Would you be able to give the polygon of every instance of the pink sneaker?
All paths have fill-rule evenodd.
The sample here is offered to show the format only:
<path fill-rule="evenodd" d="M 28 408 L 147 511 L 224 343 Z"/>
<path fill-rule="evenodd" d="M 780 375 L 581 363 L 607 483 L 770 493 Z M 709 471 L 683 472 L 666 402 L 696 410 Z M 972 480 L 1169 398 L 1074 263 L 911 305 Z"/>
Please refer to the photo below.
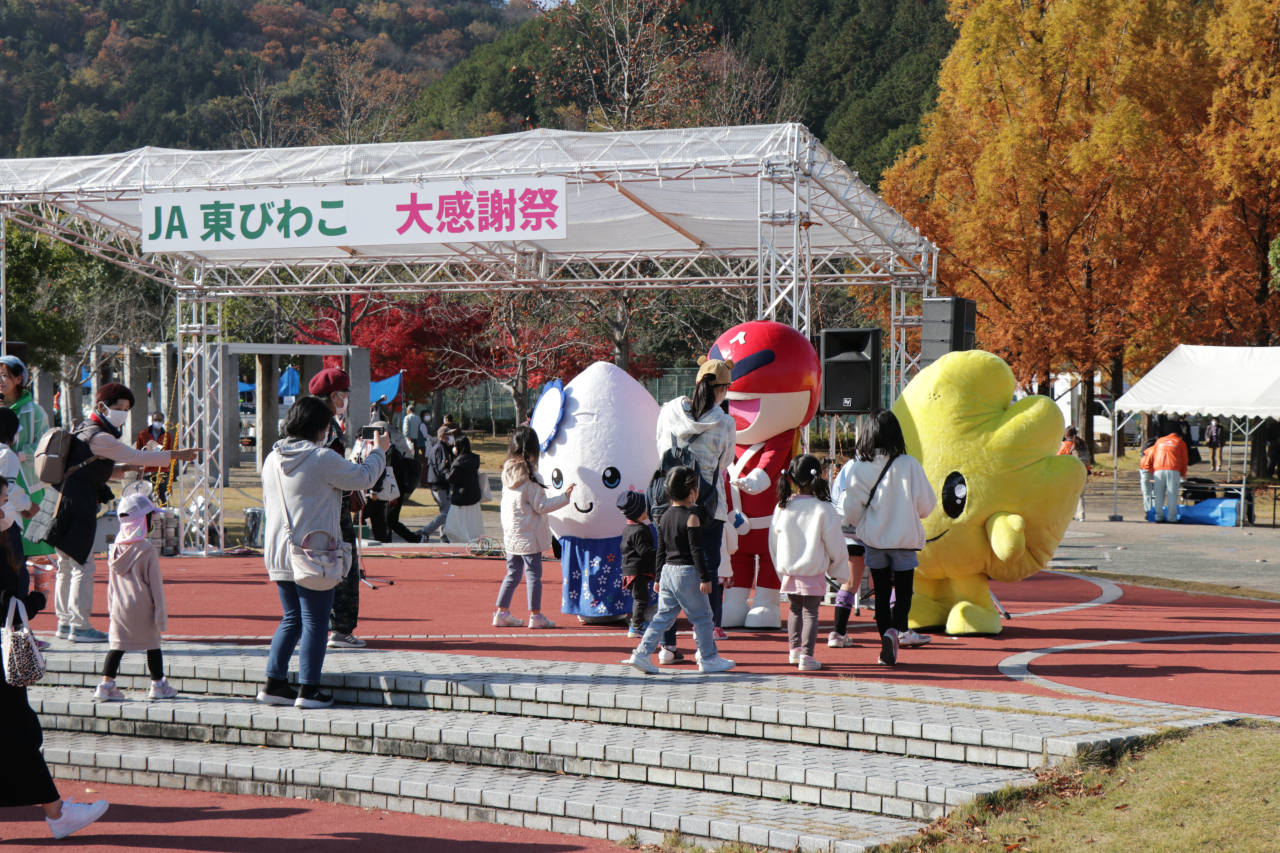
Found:
<path fill-rule="evenodd" d="M 531 615 L 529 619 L 529 623 L 528 627 L 531 629 L 553 629 L 557 626 L 543 614 Z"/>
<path fill-rule="evenodd" d="M 499 611 L 494 614 L 492 623 L 494 627 L 504 627 L 511 628 L 522 627 L 524 623 L 522 620 L 511 615 L 510 611 Z"/>
<path fill-rule="evenodd" d="M 728 633 L 718 626 L 713 628 L 713 639 L 718 641 L 728 639 Z"/>

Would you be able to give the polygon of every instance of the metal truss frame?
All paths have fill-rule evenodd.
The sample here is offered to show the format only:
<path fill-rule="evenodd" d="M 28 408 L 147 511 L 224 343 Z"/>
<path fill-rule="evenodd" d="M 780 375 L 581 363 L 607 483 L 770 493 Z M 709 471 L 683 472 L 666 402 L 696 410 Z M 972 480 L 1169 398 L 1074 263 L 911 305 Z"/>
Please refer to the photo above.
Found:
<path fill-rule="evenodd" d="M 886 286 L 890 302 L 890 394 L 894 398 L 918 368 L 919 354 L 911 352 L 911 332 L 920 325 L 920 297 L 936 293 L 937 250 L 799 124 L 772 128 L 773 154 L 752 158 L 727 149 L 715 155 L 674 144 L 645 160 L 645 134 L 590 135 L 595 165 L 563 165 L 572 155 L 556 139 L 539 141 L 543 151 L 564 155 L 559 166 L 530 149 L 506 158 L 507 149 L 476 139 L 454 171 L 375 178 L 376 168 L 344 183 L 424 180 L 431 176 L 480 177 L 563 174 L 570 189 L 599 184 L 611 188 L 684 239 L 686 247 L 624 252 L 611 248 L 571 252 L 523 239 L 510 242 L 447 244 L 423 247 L 428 253 L 373 257 L 352 249 L 322 257 L 230 261 L 213 256 L 143 252 L 141 228 L 109 214 L 142 198 L 142 182 L 103 190 L 0 188 L 0 252 L 5 219 L 176 290 L 181 445 L 205 448 L 200 461 L 180 464 L 177 481 L 184 551 L 207 554 L 220 552 L 224 542 L 223 520 L 225 384 L 236 379 L 224 376 L 222 300 L 235 297 L 311 296 L 359 293 L 395 297 L 426 293 L 470 293 L 725 288 L 756 288 L 758 317 L 781 320 L 811 337 L 813 287 Z M 711 246 L 643 199 L 641 188 L 667 181 L 709 182 L 712 186 L 754 181 L 757 192 L 757 234 L 743 245 Z M 178 175 L 186 161 L 226 155 L 164 151 L 164 167 Z M 183 188 L 215 189 L 246 186 L 244 181 L 174 182 Z M 244 152 L 280 166 L 283 175 L 290 152 Z M 268 181 L 271 186 L 315 184 L 300 178 Z M 111 166 L 125 173 L 137 163 Z M 146 188 L 158 187 L 153 173 Z M 0 300 L 5 283 L 0 269 Z"/>

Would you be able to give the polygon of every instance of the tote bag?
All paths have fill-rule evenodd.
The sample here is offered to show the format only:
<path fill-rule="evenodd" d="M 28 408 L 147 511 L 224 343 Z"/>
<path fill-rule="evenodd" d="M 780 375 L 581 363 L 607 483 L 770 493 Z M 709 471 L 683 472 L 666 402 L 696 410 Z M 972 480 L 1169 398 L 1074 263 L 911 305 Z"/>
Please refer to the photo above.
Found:
<path fill-rule="evenodd" d="M 37 683 L 46 673 L 46 665 L 30 627 L 25 607 L 19 599 L 14 597 L 10 601 L 4 626 L 2 640 L 3 666 L 6 682 L 15 687 L 24 687 Z M 22 625 L 20 629 L 12 629 L 15 610 L 21 618 Z"/>

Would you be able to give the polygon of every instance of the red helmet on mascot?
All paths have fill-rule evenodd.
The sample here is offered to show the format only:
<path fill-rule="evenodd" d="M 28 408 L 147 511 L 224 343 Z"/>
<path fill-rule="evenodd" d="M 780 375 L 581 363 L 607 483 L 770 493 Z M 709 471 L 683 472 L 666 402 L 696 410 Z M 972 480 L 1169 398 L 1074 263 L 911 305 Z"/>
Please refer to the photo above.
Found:
<path fill-rule="evenodd" d="M 733 361 L 732 382 L 729 391 L 729 411 L 738 426 L 738 444 L 752 444 L 808 423 L 816 412 L 819 401 L 820 367 L 818 355 L 810 342 L 796 329 L 781 323 L 770 321 L 751 321 L 733 327 L 722 334 L 710 350 L 709 358 Z"/>

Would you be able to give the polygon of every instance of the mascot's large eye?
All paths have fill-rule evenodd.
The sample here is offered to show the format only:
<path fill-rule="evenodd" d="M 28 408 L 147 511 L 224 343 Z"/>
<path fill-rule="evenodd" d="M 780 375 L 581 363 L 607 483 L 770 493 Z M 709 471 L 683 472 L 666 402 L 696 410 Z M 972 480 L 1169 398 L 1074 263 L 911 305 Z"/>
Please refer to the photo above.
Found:
<path fill-rule="evenodd" d="M 602 481 L 604 486 L 610 489 L 617 488 L 621 480 L 621 475 L 619 470 L 615 467 L 609 467 L 604 470 L 602 477 Z"/>
<path fill-rule="evenodd" d="M 559 468 L 553 470 L 551 479 L 553 487 L 558 489 L 562 487 L 564 483 L 564 478 L 563 474 Z"/>
<path fill-rule="evenodd" d="M 943 510 L 952 519 L 958 518 L 963 512 L 965 508 L 968 490 L 964 476 L 958 472 L 953 472 L 946 477 L 942 490 L 941 499 Z"/>

